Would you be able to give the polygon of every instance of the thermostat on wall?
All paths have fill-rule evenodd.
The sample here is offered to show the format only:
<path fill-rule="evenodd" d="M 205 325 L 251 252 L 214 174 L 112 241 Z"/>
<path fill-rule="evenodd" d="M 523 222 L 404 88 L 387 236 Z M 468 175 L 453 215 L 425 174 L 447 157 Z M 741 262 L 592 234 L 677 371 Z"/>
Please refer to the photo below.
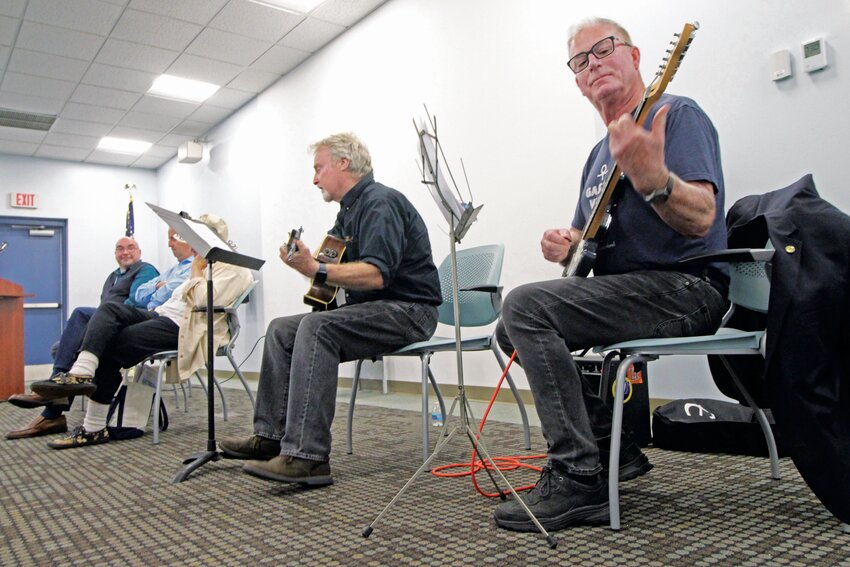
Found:
<path fill-rule="evenodd" d="M 803 44 L 803 67 L 806 72 L 812 72 L 828 67 L 827 52 L 827 46 L 825 40 L 819 38 Z"/>

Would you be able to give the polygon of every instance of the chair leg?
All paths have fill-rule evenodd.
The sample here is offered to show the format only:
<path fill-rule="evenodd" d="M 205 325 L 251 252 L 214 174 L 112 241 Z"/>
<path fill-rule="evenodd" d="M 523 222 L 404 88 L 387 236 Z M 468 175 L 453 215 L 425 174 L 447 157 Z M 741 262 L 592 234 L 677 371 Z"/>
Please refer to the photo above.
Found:
<path fill-rule="evenodd" d="M 350 399 L 347 417 L 347 454 L 353 454 L 353 449 L 352 433 L 353 425 L 353 417 L 357 392 L 359 384 L 361 368 L 363 363 L 362 359 L 356 361 L 355 366 L 355 372 L 352 382 Z"/>
<path fill-rule="evenodd" d="M 234 358 L 231 350 L 227 349 L 225 352 L 226 356 L 243 386 L 251 402 L 252 409 L 256 409 L 256 405 L 255 398 L 248 384 Z"/>
<path fill-rule="evenodd" d="M 217 378 L 213 374 L 213 382 L 215 386 L 219 393 L 222 402 L 223 416 L 223 421 L 228 421 L 227 401 L 224 395 L 223 390 Z"/>
<path fill-rule="evenodd" d="M 431 353 L 424 353 L 420 356 L 421 364 L 422 400 L 422 429 L 423 447 L 422 451 L 423 457 L 423 462 L 427 460 L 430 454 L 429 445 L 429 429 L 430 425 L 429 420 L 430 416 L 428 398 L 429 372 L 429 366 Z M 441 410 L 444 410 L 444 406 L 441 405 Z"/>
<path fill-rule="evenodd" d="M 159 410 L 161 401 L 162 385 L 164 380 L 165 364 L 160 364 L 157 373 L 157 380 L 153 405 L 153 439 L 152 443 L 155 445 L 159 444 L 160 424 L 160 414 Z"/>
<path fill-rule="evenodd" d="M 530 431 L 527 413 L 521 397 L 509 372 L 506 372 L 506 379 L 519 409 L 523 427 L 524 437 L 524 449 L 531 450 Z M 506 366 L 494 336 L 491 342 L 491 349 L 495 356 L 499 365 L 504 373 Z"/>
<path fill-rule="evenodd" d="M 752 409 L 753 409 L 757 420 L 760 425 L 767 444 L 770 461 L 771 473 L 771 477 L 775 480 L 780 480 L 778 452 L 774 436 L 772 430 L 764 412 L 757 404 L 749 392 L 743 385 L 739 378 L 725 356 L 720 356 L 721 361 L 734 382 L 739 391 Z"/>

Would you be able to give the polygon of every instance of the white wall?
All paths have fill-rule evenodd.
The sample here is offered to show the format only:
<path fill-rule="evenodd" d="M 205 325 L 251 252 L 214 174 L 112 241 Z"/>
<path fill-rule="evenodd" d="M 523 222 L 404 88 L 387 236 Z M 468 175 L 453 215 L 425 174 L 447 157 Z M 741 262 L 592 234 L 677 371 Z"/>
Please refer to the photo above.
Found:
<path fill-rule="evenodd" d="M 587 102 L 582 99 L 566 66 L 566 28 L 589 14 L 613 17 L 625 24 L 642 51 L 644 77 L 655 69 L 670 38 L 686 20 L 698 20 L 702 27 L 669 91 L 694 97 L 712 117 L 720 134 L 729 203 L 742 196 L 787 185 L 806 172 L 813 172 L 823 195 L 844 210 L 850 210 L 850 197 L 843 191 L 840 166 L 846 152 L 839 136 L 850 128 L 850 114 L 845 109 L 850 32 L 846 23 L 850 6 L 846 0 L 789 3 L 719 0 L 694 2 L 605 0 L 591 5 L 555 0 L 392 0 L 281 80 L 208 136 L 208 154 L 199 165 L 166 164 L 156 176 L 162 205 L 195 213 L 211 211 L 225 216 L 242 251 L 266 258 L 256 299 L 247 309 L 248 328 L 243 343 L 253 343 L 271 318 L 301 310 L 306 280 L 280 264 L 276 253 L 291 228 L 304 225 L 306 242 L 315 246 L 333 222 L 337 207 L 323 203 L 311 183 L 311 157 L 306 146 L 331 132 L 355 130 L 370 146 L 378 179 L 407 193 L 428 223 L 437 262 L 449 251 L 443 221 L 418 179 L 413 119 L 421 116 L 424 102 L 438 119 L 439 132 L 454 172 L 460 174 L 459 158 L 463 156 L 476 202 L 486 205 L 463 245 L 469 246 L 498 241 L 508 244 L 503 280 L 507 289 L 528 281 L 555 277 L 560 271 L 540 258 L 538 240 L 544 228 L 565 225 L 571 220 L 581 168 L 588 151 L 605 130 Z M 673 398 L 685 395 L 717 395 L 702 360 L 653 363 L 652 396 Z M 820 35 L 830 43 L 831 68 L 813 75 L 802 73 L 798 45 Z M 491 356 L 483 353 L 466 357 L 465 374 L 468 384 L 492 385 L 499 376 Z M 769 54 L 785 47 L 795 53 L 795 77 L 780 83 L 770 81 Z M 395 359 L 386 364 L 391 379 L 419 380 L 414 362 Z M 439 381 L 454 383 L 454 357 L 446 355 L 434 359 Z M 255 353 L 246 368 L 257 371 L 260 357 Z"/>
<path fill-rule="evenodd" d="M 76 163 L 6 155 L 0 155 L 0 179 L 2 183 L 0 215 L 68 219 L 68 314 L 74 307 L 98 305 L 105 276 L 117 267 L 114 257 L 114 243 L 124 235 L 128 193 L 123 188 L 126 183 L 134 183 L 137 188 L 134 195 L 136 237 L 143 252 L 143 259 L 160 268 L 168 266 L 173 260 L 173 255 L 164 256 L 159 247 L 165 243 L 165 228 L 143 203 L 157 199 L 156 175 L 152 171 Z M 37 209 L 21 209 L 8 207 L 8 193 L 36 193 L 40 204 Z"/>

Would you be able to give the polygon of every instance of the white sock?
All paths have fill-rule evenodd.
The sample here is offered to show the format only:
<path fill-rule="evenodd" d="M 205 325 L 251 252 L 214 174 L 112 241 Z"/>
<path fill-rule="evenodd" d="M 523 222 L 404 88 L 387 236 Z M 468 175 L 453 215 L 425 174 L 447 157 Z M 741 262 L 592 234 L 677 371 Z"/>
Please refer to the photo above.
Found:
<path fill-rule="evenodd" d="M 86 414 L 83 422 L 83 426 L 86 432 L 90 433 L 102 430 L 106 427 L 106 420 L 109 408 L 109 405 L 96 402 L 92 400 L 88 400 Z"/>
<path fill-rule="evenodd" d="M 89 351 L 81 351 L 68 373 L 77 376 L 94 376 L 95 372 L 98 367 L 99 361 L 98 357 Z"/>

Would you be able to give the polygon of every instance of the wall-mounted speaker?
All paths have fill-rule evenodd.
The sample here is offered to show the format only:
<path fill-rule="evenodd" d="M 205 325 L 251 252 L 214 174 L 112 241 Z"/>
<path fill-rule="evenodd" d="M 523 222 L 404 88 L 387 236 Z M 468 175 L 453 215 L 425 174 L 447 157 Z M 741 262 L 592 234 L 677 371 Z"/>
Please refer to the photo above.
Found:
<path fill-rule="evenodd" d="M 203 144 L 198 142 L 188 141 L 178 146 L 178 163 L 198 163 L 203 157 Z"/>

